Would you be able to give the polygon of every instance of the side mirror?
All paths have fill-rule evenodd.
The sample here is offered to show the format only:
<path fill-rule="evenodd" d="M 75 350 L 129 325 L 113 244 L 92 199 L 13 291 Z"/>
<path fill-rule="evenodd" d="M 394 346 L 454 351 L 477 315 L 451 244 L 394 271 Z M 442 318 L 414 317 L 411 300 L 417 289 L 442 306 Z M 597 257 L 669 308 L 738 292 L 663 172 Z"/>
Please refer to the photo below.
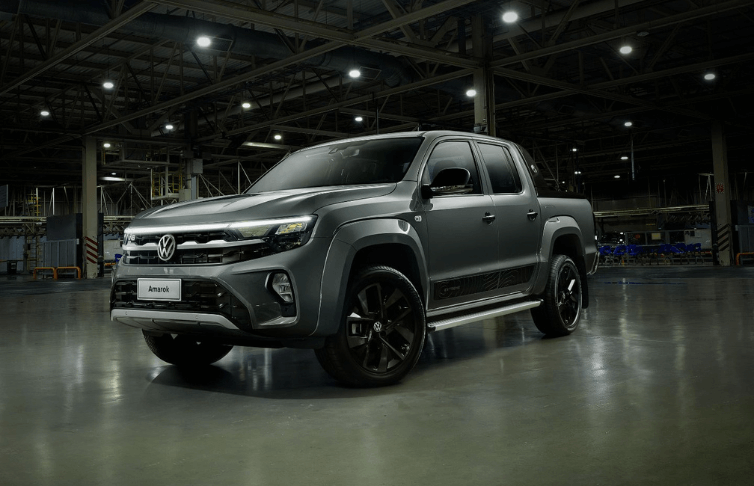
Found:
<path fill-rule="evenodd" d="M 473 185 L 469 184 L 470 174 L 467 169 L 459 168 L 447 168 L 442 170 L 437 174 L 429 185 L 422 185 L 421 192 L 423 198 L 428 199 L 435 196 L 465 194 L 470 193 L 473 189 Z"/>

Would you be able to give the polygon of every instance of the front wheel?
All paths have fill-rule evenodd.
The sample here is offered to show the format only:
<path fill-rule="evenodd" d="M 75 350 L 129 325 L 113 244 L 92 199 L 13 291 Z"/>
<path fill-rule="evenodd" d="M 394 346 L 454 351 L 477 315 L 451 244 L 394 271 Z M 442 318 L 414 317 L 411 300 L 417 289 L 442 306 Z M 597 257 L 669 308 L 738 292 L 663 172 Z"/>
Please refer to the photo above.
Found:
<path fill-rule="evenodd" d="M 347 291 L 342 320 L 337 334 L 327 339 L 324 348 L 315 350 L 316 357 L 325 370 L 336 379 L 351 386 L 382 386 L 396 383 L 409 373 L 419 359 L 426 334 L 425 314 L 420 296 L 410 281 L 402 274 L 393 268 L 382 266 L 368 266 L 360 271 L 352 280 Z"/>
<path fill-rule="evenodd" d="M 565 255 L 554 255 L 551 264 L 548 280 L 545 291 L 541 296 L 543 301 L 540 306 L 531 310 L 532 317 L 537 328 L 543 333 L 550 336 L 562 336 L 570 334 L 577 329 L 580 317 L 582 305 L 582 285 L 578 270 L 574 262 Z"/>
<path fill-rule="evenodd" d="M 149 348 L 157 357 L 166 362 L 175 365 L 185 367 L 196 367 L 209 365 L 223 358 L 232 350 L 233 346 L 209 342 L 200 342 L 188 336 L 178 335 L 174 337 L 168 333 L 158 336 L 151 335 L 144 332 L 144 338 Z"/>

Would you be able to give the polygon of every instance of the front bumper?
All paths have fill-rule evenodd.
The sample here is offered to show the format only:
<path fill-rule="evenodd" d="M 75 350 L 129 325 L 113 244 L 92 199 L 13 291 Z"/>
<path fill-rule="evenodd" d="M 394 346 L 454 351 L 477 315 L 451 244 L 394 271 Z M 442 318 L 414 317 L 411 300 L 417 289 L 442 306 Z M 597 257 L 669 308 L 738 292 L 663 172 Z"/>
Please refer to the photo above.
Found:
<path fill-rule="evenodd" d="M 195 333 L 219 337 L 304 338 L 311 335 L 317 327 L 322 276 L 331 238 L 312 238 L 307 244 L 299 248 L 240 263 L 221 265 L 116 265 L 111 294 L 111 320 L 149 331 L 179 333 Z M 138 300 L 136 292 L 136 283 L 139 278 L 181 279 L 181 302 Z M 289 275 L 295 298 L 294 304 L 285 304 L 268 286 L 269 275 L 283 271 Z"/>

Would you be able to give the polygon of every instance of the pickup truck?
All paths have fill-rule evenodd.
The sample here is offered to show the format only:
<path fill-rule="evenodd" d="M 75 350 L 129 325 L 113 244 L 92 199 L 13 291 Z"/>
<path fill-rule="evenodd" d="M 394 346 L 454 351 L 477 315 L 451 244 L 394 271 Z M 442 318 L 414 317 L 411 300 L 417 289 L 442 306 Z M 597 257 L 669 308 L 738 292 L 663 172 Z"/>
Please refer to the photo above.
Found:
<path fill-rule="evenodd" d="M 324 370 L 338 380 L 351 386 L 377 386 L 395 383 L 407 375 L 420 357 L 427 333 L 498 316 L 529 310 L 537 328 L 546 335 L 561 336 L 574 332 L 588 303 L 587 275 L 595 271 L 598 262 L 593 214 L 589 202 L 579 195 L 551 190 L 525 148 L 494 137 L 449 131 L 428 131 L 381 135 L 334 141 L 294 152 L 275 165 L 243 194 L 211 198 L 152 208 L 138 215 L 124 232 L 124 255 L 114 270 L 110 299 L 111 319 L 141 329 L 150 351 L 168 363 L 187 367 L 208 365 L 221 359 L 235 346 L 312 348 Z"/>

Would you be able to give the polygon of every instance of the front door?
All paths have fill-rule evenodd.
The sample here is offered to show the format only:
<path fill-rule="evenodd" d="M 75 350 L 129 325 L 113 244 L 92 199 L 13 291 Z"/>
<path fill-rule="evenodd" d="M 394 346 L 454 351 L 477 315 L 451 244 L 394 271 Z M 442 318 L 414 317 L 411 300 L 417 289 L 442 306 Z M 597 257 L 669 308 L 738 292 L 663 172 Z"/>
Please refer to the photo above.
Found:
<path fill-rule="evenodd" d="M 495 294 L 495 284 L 491 283 L 495 278 L 498 265 L 498 222 L 489 218 L 494 212 L 492 198 L 484 193 L 483 184 L 469 141 L 442 141 L 434 147 L 422 177 L 422 184 L 428 184 L 441 169 L 457 167 L 467 169 L 471 175 L 470 183 L 475 187 L 470 193 L 461 195 L 437 196 L 424 201 L 428 235 L 427 247 L 430 282 L 430 309 L 476 300 Z"/>

